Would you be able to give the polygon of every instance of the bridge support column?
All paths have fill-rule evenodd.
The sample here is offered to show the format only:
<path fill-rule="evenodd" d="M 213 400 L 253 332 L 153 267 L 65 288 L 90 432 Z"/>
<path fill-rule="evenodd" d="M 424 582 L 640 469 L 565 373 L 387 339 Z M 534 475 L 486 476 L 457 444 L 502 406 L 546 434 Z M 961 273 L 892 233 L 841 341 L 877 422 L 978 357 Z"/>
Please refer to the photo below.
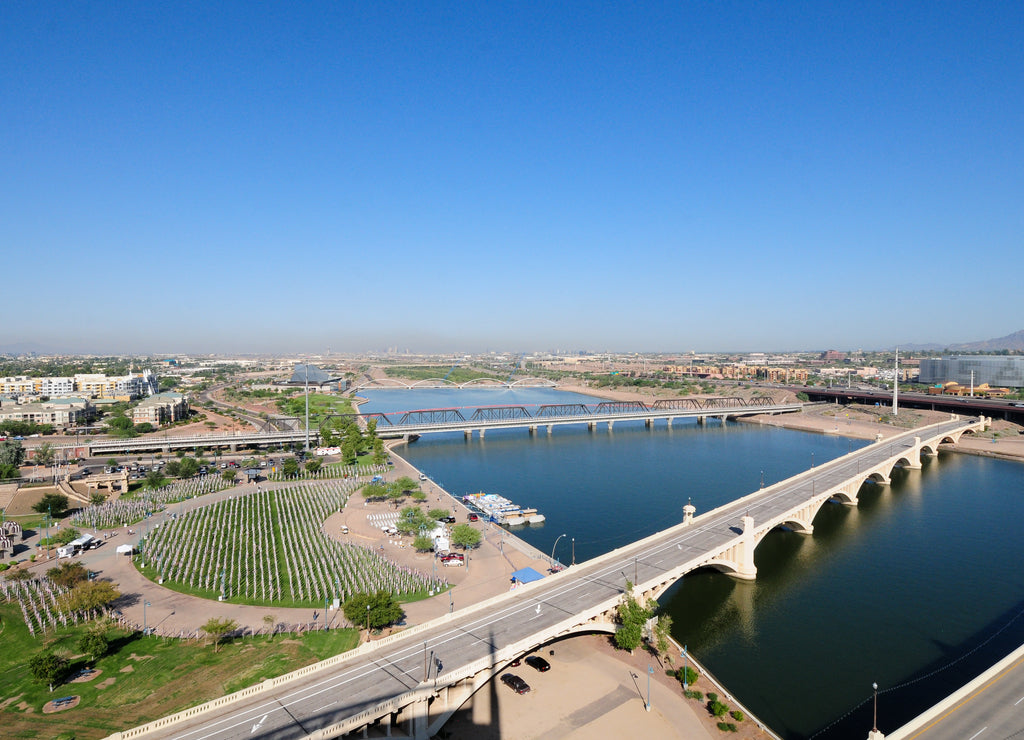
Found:
<path fill-rule="evenodd" d="M 467 429 L 468 430 L 463 430 L 464 434 L 464 439 L 469 440 L 472 436 L 472 431 Z"/>
<path fill-rule="evenodd" d="M 486 429 L 482 428 L 480 429 L 479 430 L 479 437 L 482 441 L 484 438 Z"/>
<path fill-rule="evenodd" d="M 537 430 L 537 426 L 535 425 L 532 425 L 528 426 L 528 433 L 532 436 L 536 434 Z"/>
<path fill-rule="evenodd" d="M 547 435 L 551 435 L 553 431 L 553 424 L 549 424 L 548 426 L 547 424 Z"/>
<path fill-rule="evenodd" d="M 920 469 L 922 466 L 920 457 L 921 443 L 921 438 L 916 436 L 915 435 L 913 451 L 907 455 L 908 463 L 908 467 L 911 469 Z"/>
<path fill-rule="evenodd" d="M 589 431 L 594 431 L 596 427 L 596 423 L 594 422 L 587 422 L 587 427 Z"/>
<path fill-rule="evenodd" d="M 169 445 L 165 445 L 161 447 L 161 451 L 166 454 L 169 454 L 171 450 Z"/>
<path fill-rule="evenodd" d="M 402 714 L 408 718 L 408 737 L 418 740 L 428 740 L 429 712 L 429 702 L 426 698 L 402 708 Z"/>
<path fill-rule="evenodd" d="M 668 429 L 672 429 L 674 418 L 675 417 L 668 417 L 667 420 L 667 425 Z"/>
<path fill-rule="evenodd" d="M 645 420 L 645 427 L 649 429 L 653 428 L 653 419 L 649 418 L 648 418 L 646 419 Z"/>
<path fill-rule="evenodd" d="M 614 421 L 610 420 L 607 423 L 607 428 L 608 432 L 612 432 L 613 430 Z"/>
<path fill-rule="evenodd" d="M 733 576 L 742 580 L 754 580 L 756 576 L 756 567 L 754 563 L 754 549 L 756 544 L 754 540 L 754 520 L 751 516 L 747 515 L 741 519 L 743 531 L 742 538 L 739 545 L 736 560 L 738 570 Z"/>
<path fill-rule="evenodd" d="M 229 450 L 232 452 L 237 452 L 237 444 L 233 443 L 229 445 Z"/>
<path fill-rule="evenodd" d="M 697 424 L 700 426 L 704 426 L 706 423 L 706 417 L 701 415 L 702 416 L 697 416 Z"/>

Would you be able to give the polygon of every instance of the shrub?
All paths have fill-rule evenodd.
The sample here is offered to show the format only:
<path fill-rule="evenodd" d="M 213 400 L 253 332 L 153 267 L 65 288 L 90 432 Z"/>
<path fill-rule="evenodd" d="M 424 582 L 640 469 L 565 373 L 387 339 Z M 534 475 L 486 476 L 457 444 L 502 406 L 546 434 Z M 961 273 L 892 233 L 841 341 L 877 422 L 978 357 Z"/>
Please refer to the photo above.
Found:
<path fill-rule="evenodd" d="M 720 731 L 727 732 L 737 732 L 737 728 L 735 724 L 731 723 L 724 722 L 720 722 L 716 724 Z"/>
<path fill-rule="evenodd" d="M 717 702 L 718 698 L 718 697 L 717 693 L 713 692 L 709 692 L 707 695 L 708 700 L 712 702 Z"/>
<path fill-rule="evenodd" d="M 691 690 L 689 689 L 684 692 L 684 696 L 689 699 L 694 699 L 698 701 L 703 701 L 703 693 L 698 690 Z"/>
<path fill-rule="evenodd" d="M 734 710 L 729 713 L 732 718 L 739 722 L 743 721 L 746 718 L 743 712 L 739 710 Z"/>
<path fill-rule="evenodd" d="M 722 702 L 715 700 L 709 700 L 708 705 L 708 709 L 711 714 L 716 717 L 724 717 L 728 710 L 728 705 Z M 710 693 L 709 698 L 712 696 Z"/>

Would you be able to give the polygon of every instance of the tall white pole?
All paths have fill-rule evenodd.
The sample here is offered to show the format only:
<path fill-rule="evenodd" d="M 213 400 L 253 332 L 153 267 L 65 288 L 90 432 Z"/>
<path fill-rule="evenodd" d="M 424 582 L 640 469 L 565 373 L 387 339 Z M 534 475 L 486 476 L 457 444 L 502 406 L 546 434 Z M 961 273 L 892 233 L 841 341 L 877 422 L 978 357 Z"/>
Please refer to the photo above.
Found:
<path fill-rule="evenodd" d="M 898 417 L 898 385 L 899 379 L 898 356 L 898 346 L 896 349 L 894 374 L 893 397 L 893 415 Z"/>
<path fill-rule="evenodd" d="M 308 363 L 304 364 L 305 376 L 305 451 L 309 453 L 309 409 L 308 386 Z"/>
<path fill-rule="evenodd" d="M 970 395 L 973 399 L 974 393 L 974 382 L 975 372 L 972 368 L 971 373 Z"/>

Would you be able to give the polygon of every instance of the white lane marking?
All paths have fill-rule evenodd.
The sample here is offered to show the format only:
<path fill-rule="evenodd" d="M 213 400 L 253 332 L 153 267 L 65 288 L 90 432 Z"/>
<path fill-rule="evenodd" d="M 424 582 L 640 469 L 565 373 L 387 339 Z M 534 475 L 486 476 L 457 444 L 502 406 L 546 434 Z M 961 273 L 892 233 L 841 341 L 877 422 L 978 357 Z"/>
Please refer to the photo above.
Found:
<path fill-rule="evenodd" d="M 1019 705 L 1022 702 L 1024 702 L 1024 697 L 1022 697 L 1013 705 L 1015 706 Z"/>
<path fill-rule="evenodd" d="M 253 734 L 259 730 L 262 726 L 266 719 L 268 715 L 264 714 L 262 718 L 255 724 L 252 727 L 250 734 Z"/>
<path fill-rule="evenodd" d="M 973 740 L 987 730 L 987 726 L 985 727 L 984 727 L 976 733 L 969 738 L 969 740 Z"/>

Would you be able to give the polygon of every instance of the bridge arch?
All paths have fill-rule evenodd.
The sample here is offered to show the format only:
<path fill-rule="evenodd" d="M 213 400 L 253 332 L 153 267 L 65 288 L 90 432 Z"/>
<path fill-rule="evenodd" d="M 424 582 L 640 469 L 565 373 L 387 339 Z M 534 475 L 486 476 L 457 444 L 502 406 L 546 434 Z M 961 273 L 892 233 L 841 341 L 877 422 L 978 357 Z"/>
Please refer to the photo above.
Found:
<path fill-rule="evenodd" d="M 557 383 L 548 379 L 533 377 L 527 377 L 510 382 L 508 387 L 557 387 Z"/>
<path fill-rule="evenodd" d="M 487 377 L 480 377 L 467 381 L 459 386 L 460 388 L 477 387 L 506 387 L 505 383 L 499 379 Z"/>
<path fill-rule="evenodd" d="M 432 387 L 446 387 L 459 388 L 458 384 L 444 378 L 427 378 L 415 382 L 407 386 L 411 389 L 413 388 Z"/>
<path fill-rule="evenodd" d="M 394 378 L 384 377 L 386 378 L 375 378 L 368 381 L 357 386 L 354 390 L 358 390 L 368 388 L 402 388 L 409 389 L 411 386 L 405 382 Z"/>

